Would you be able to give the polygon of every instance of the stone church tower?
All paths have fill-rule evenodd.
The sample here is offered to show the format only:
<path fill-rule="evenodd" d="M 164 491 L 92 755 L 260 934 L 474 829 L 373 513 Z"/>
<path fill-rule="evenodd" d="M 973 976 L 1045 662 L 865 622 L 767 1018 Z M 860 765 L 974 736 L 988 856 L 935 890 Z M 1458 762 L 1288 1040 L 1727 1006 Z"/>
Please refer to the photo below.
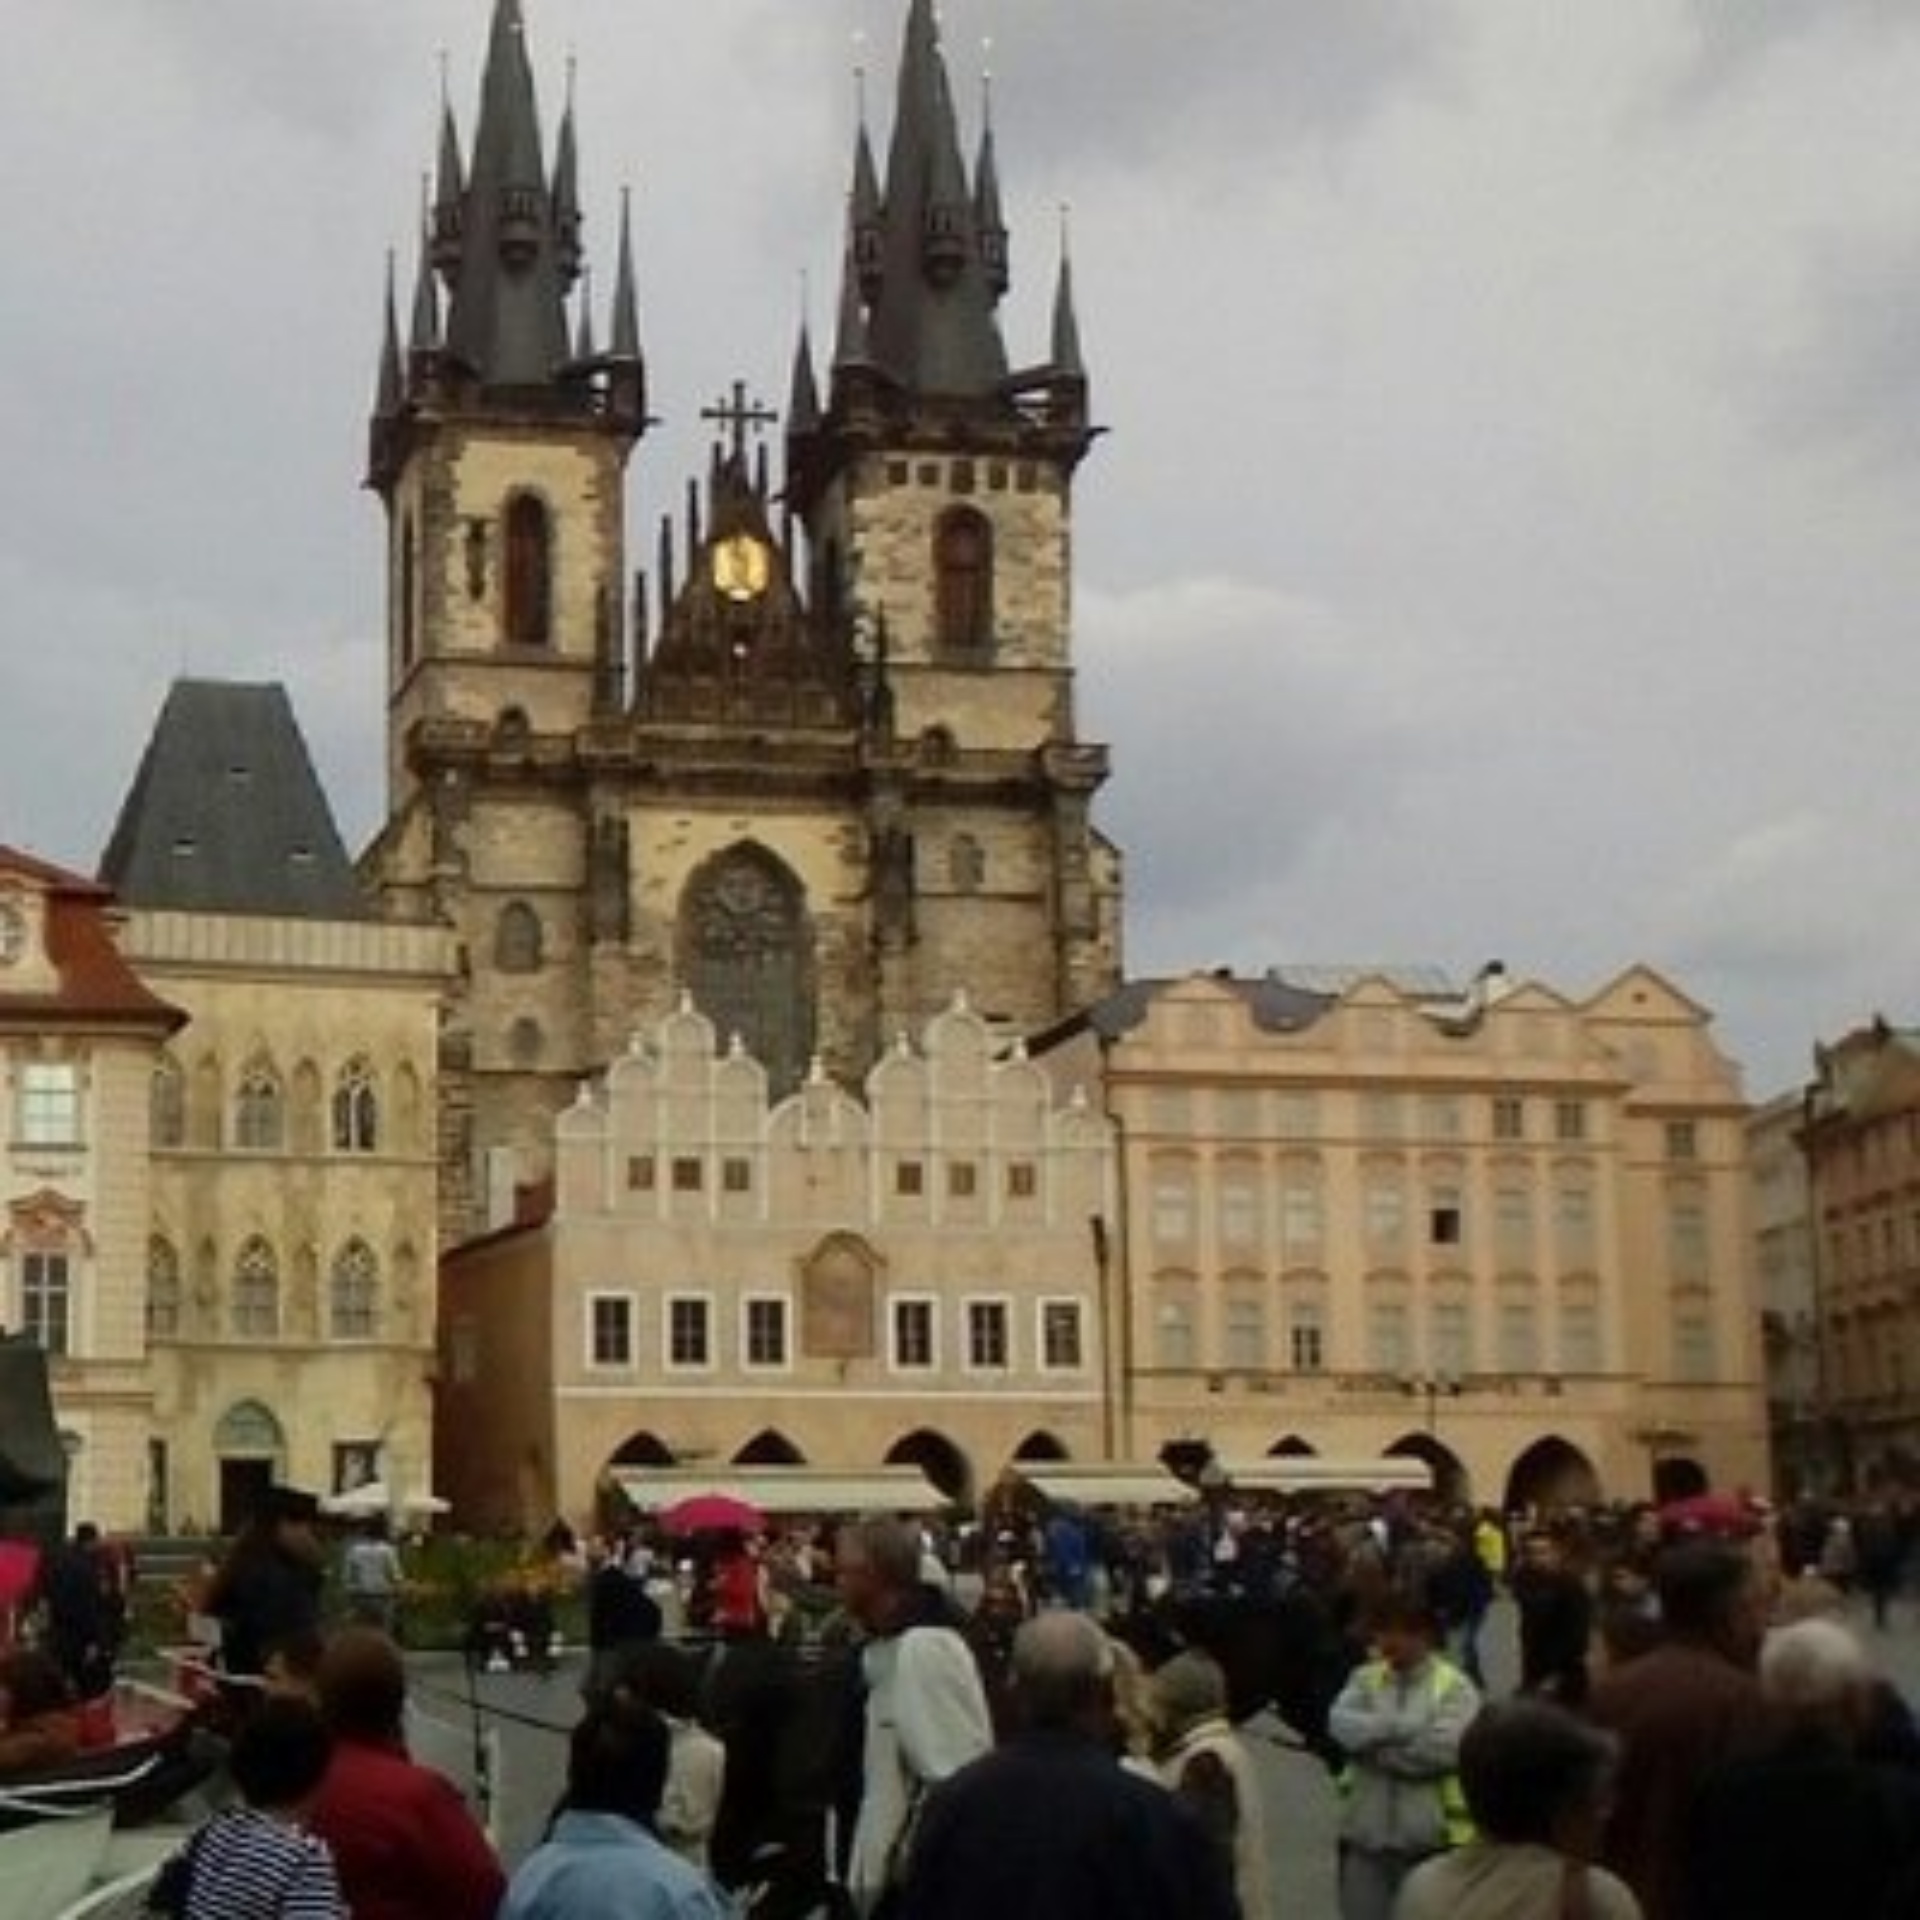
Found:
<path fill-rule="evenodd" d="M 587 305 L 571 106 L 546 161 L 519 0 L 497 0 L 478 117 L 465 154 L 449 108 L 405 344 L 390 295 L 368 473 L 388 512 L 388 819 L 363 864 L 389 915 L 454 927 L 460 956 L 442 1044 L 446 1245 L 488 1223 L 487 1178 L 544 1170 L 555 1111 L 685 995 L 790 1089 L 816 1057 L 847 1082 L 964 988 L 985 1017 L 1014 1031 L 1040 1027 L 1111 989 L 1120 974 L 1121 867 L 1090 816 L 1108 755 L 1075 733 L 1069 578 L 1072 475 L 1093 437 L 1068 271 L 1062 261 L 1048 358 L 1026 372 L 1011 368 L 997 322 L 1009 257 L 991 129 L 968 170 L 929 0 L 911 0 L 884 180 L 859 129 L 836 338 L 823 381 L 804 329 L 794 359 L 779 496 L 757 435 L 775 419 L 739 386 L 715 407 L 713 459 L 678 528 L 662 527 L 654 577 L 626 573 L 627 461 L 650 421 L 625 210 L 603 350 Z"/>

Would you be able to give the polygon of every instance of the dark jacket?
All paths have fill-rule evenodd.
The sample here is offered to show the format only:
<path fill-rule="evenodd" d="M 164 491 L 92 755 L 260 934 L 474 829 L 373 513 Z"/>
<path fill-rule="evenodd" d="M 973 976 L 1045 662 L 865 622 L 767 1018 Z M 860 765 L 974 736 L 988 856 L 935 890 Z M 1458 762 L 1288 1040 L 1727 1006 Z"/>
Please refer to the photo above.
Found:
<path fill-rule="evenodd" d="M 1231 1920 L 1237 1909 L 1223 1867 L 1197 1821 L 1159 1784 L 1125 1770 L 1094 1740 L 1075 1731 L 1027 1731 L 959 1771 L 930 1794 L 914 1845 L 900 1920 Z"/>
<path fill-rule="evenodd" d="M 242 1537 L 215 1578 L 205 1609 L 223 1621 L 222 1661 L 229 1673 L 257 1674 L 263 1671 L 267 1657 L 282 1645 L 319 1631 L 324 1573 L 321 1567 L 274 1542 Z"/>
<path fill-rule="evenodd" d="M 1623 1752 L 1602 1853 L 1603 1863 L 1625 1880 L 1640 1899 L 1647 1920 L 1697 1920 L 1687 1906 L 1686 1840 L 1698 1785 L 1712 1770 L 1754 1747 L 1764 1728 L 1758 1684 L 1751 1674 L 1704 1645 L 1670 1641 L 1609 1672 L 1592 1690 L 1589 1717 L 1622 1738 Z"/>
<path fill-rule="evenodd" d="M 1920 1866 L 1920 1783 L 1911 1774 L 1867 1762 L 1818 1734 L 1796 1731 L 1746 1759 L 1730 1762 L 1705 1780 L 1693 1812 L 1688 1839 L 1689 1920 L 1802 1920 L 1822 1914 L 1853 1920 L 1893 1919 L 1887 1892 Z"/>

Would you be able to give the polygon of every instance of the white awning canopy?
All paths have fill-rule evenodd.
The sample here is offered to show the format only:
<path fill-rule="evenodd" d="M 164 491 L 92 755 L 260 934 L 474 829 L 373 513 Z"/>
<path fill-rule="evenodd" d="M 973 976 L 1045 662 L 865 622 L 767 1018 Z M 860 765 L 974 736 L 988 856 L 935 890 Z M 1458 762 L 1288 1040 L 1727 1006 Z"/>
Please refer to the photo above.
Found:
<path fill-rule="evenodd" d="M 765 1514 L 856 1515 L 867 1513 L 928 1513 L 950 1504 L 916 1466 L 863 1469 L 823 1469 L 804 1466 L 722 1466 L 711 1469 L 615 1466 L 608 1473 L 614 1485 L 640 1512 L 653 1513 L 700 1495 L 721 1495 L 749 1503 Z"/>
<path fill-rule="evenodd" d="M 1238 1491 L 1275 1493 L 1429 1491 L 1434 1483 L 1430 1465 L 1417 1457 L 1399 1455 L 1355 1456 L 1288 1454 L 1241 1461 L 1223 1460 L 1216 1464 L 1227 1485 Z"/>
<path fill-rule="evenodd" d="M 1195 1489 L 1155 1463 L 1083 1463 L 1044 1461 L 1016 1461 L 1008 1470 L 1052 1503 L 1090 1507 L 1144 1507 L 1192 1504 L 1200 1497 Z"/>

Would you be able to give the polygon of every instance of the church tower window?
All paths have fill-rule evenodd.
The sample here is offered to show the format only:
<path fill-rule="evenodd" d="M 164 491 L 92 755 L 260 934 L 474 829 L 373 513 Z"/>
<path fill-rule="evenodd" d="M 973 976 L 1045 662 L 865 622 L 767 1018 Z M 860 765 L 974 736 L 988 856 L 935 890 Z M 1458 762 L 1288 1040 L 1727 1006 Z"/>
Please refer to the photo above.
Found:
<path fill-rule="evenodd" d="M 783 864 L 758 847 L 743 844 L 720 853 L 696 870 L 683 893 L 679 930 L 681 976 L 701 1012 L 714 1023 L 724 1045 L 737 1034 L 745 1049 L 765 1067 L 776 1095 L 790 1091 L 802 1080 L 814 1047 L 813 974 L 810 931 L 800 882 Z"/>
<path fill-rule="evenodd" d="M 336 1084 L 333 1100 L 333 1138 L 335 1151 L 365 1153 L 377 1152 L 379 1129 L 378 1097 L 371 1066 L 364 1056 L 356 1056 L 343 1070 Z"/>
<path fill-rule="evenodd" d="M 993 641 L 993 531 L 986 517 L 972 508 L 954 508 L 943 514 L 935 525 L 933 549 L 937 640 L 942 651 L 980 654 L 990 649 Z"/>
<path fill-rule="evenodd" d="M 500 971 L 521 973 L 537 971 L 543 960 L 543 933 L 541 921 L 535 909 L 525 902 L 515 900 L 502 907 L 496 929 L 495 962 Z"/>
<path fill-rule="evenodd" d="M 279 1272 L 273 1249 L 265 1240 L 255 1235 L 242 1246 L 235 1264 L 232 1300 L 232 1331 L 237 1338 L 278 1338 L 280 1327 Z"/>
<path fill-rule="evenodd" d="M 551 644 L 552 535 L 550 515 L 544 503 L 530 493 L 517 493 L 509 500 L 506 516 L 506 577 L 505 636 L 510 645 L 544 647 Z"/>

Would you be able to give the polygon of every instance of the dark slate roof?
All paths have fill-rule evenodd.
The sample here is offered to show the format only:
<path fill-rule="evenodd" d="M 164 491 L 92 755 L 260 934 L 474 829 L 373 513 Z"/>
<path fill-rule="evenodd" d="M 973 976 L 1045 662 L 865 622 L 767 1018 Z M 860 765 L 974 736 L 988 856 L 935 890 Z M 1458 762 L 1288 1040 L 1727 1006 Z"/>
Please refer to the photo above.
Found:
<path fill-rule="evenodd" d="M 1180 983 L 1176 976 L 1128 980 L 1108 996 L 1075 1013 L 1029 1041 L 1030 1050 L 1038 1054 L 1089 1028 L 1103 1039 L 1114 1039 L 1140 1025 L 1154 999 L 1167 988 Z M 1334 996 L 1297 988 L 1271 976 L 1242 977 L 1221 971 L 1208 976 L 1240 997 L 1248 1006 L 1256 1025 L 1264 1031 L 1293 1031 L 1312 1025 L 1326 1012 Z"/>
<path fill-rule="evenodd" d="M 283 687 L 181 679 L 169 693 L 100 865 L 100 878 L 131 907 L 328 919 L 359 919 L 371 917 Z"/>

